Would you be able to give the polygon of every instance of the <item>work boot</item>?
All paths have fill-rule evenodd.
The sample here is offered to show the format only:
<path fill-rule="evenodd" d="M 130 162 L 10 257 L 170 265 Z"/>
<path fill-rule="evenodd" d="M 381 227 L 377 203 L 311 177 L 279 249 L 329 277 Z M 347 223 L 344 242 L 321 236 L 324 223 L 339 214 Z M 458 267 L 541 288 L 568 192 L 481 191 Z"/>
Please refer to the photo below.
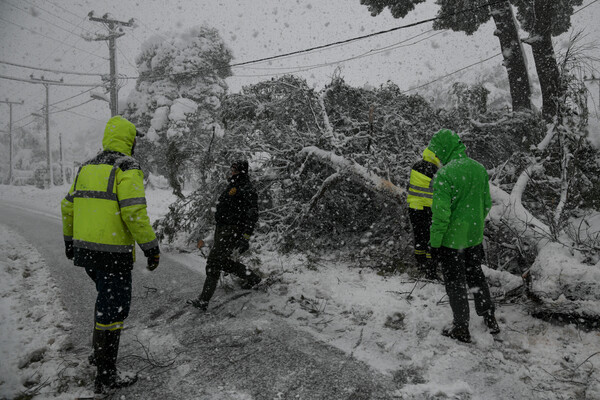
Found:
<path fill-rule="evenodd" d="M 483 315 L 484 322 L 488 329 L 490 333 L 490 334 L 494 335 L 499 333 L 500 332 L 500 328 L 496 319 L 493 312 L 489 311 Z"/>
<path fill-rule="evenodd" d="M 111 391 L 111 389 L 118 389 L 130 386 L 134 384 L 137 380 L 137 376 L 124 373 L 115 370 L 112 374 L 105 374 L 101 376 L 97 376 L 95 380 L 94 389 L 94 394 L 105 394 Z"/>
<path fill-rule="evenodd" d="M 452 323 L 452 326 L 443 329 L 442 335 L 465 343 L 471 343 L 471 337 L 467 326 L 458 326 Z"/>
<path fill-rule="evenodd" d="M 194 307 L 202 311 L 207 311 L 209 303 L 208 301 L 202 300 L 199 297 L 198 299 L 188 300 L 188 304 L 190 304 Z"/>
<path fill-rule="evenodd" d="M 120 329 L 112 331 L 106 331 L 96 330 L 94 333 L 94 349 L 97 367 L 97 372 L 94 385 L 94 394 L 106 394 L 112 389 L 116 389 L 132 385 L 137 381 L 137 376 L 133 375 L 121 374 L 117 371 L 116 366 L 121 330 Z"/>

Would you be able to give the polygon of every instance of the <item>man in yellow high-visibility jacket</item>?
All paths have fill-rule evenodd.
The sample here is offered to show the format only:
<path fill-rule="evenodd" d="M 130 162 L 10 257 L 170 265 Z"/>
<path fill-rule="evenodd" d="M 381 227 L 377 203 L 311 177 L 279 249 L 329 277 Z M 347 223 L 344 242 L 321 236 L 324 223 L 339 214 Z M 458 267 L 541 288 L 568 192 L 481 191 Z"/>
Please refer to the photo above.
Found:
<path fill-rule="evenodd" d="M 90 360 L 95 362 L 97 369 L 94 389 L 95 393 L 106 393 L 109 389 L 127 386 L 135 382 L 136 377 L 124 378 L 117 375 L 116 364 L 120 334 L 130 310 L 132 282 L 131 272 L 135 259 L 135 242 L 139 245 L 148 259 L 148 269 L 153 270 L 158 266 L 160 251 L 156 237 L 147 214 L 143 175 L 138 162 L 132 157 L 137 131 L 133 124 L 120 116 L 115 116 L 109 120 L 106 126 L 102 143 L 104 150 L 80 168 L 67 195 L 61 202 L 64 238 L 67 258 L 73 259 L 76 266 L 84 267 L 86 272 L 95 283 L 97 294 L 95 306 L 93 343 L 94 353 Z"/>
<path fill-rule="evenodd" d="M 432 215 L 431 208 L 433 195 L 432 180 L 441 164 L 438 158 L 427 147 L 423 152 L 423 158 L 415 163 L 412 168 L 409 182 L 407 200 L 409 207 L 409 217 L 413 229 L 415 257 L 421 273 L 427 279 L 438 280 L 436 266 L 431 260 L 431 255 L 429 249 L 430 228 L 432 220 Z"/>

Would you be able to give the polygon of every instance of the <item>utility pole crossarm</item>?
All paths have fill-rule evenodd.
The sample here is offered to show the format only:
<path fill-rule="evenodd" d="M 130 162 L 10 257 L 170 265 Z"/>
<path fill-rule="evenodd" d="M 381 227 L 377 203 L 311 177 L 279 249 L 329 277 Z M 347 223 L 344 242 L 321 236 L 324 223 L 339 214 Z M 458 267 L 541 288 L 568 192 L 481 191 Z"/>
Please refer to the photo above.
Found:
<path fill-rule="evenodd" d="M 122 26 L 131 27 L 133 26 L 133 19 L 128 20 L 130 21 L 125 22 L 106 18 L 98 18 L 91 16 L 89 18 L 90 21 L 118 25 Z"/>
<path fill-rule="evenodd" d="M 96 41 L 107 41 L 108 43 L 110 60 L 110 66 L 109 85 L 111 116 L 114 116 L 118 114 L 118 98 L 117 75 L 116 52 L 116 39 L 123 36 L 125 33 L 117 31 L 116 27 L 133 27 L 134 22 L 133 18 L 126 22 L 108 18 L 108 14 L 105 14 L 102 18 L 94 17 L 94 13 L 92 10 L 88 15 L 90 21 L 95 22 L 103 23 L 108 30 L 108 35 L 98 35 L 94 38 L 90 38 L 89 40 Z"/>
<path fill-rule="evenodd" d="M 96 38 L 89 38 L 90 41 L 107 41 L 113 39 L 115 39 L 121 37 L 125 35 L 125 33 L 121 32 L 119 33 L 115 33 L 107 36 L 99 35 L 98 34 Z"/>

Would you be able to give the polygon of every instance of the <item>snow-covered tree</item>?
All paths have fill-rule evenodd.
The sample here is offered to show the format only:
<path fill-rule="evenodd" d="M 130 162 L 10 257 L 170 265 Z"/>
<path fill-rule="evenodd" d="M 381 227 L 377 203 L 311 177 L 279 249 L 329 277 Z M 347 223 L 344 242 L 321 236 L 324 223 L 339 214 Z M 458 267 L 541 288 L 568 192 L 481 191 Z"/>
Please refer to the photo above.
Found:
<path fill-rule="evenodd" d="M 135 88 L 128 97 L 125 116 L 133 121 L 139 129 L 146 132 L 146 138 L 139 141 L 139 147 L 135 150 L 143 154 L 144 166 L 152 172 L 166 175 L 176 194 L 182 198 L 182 184 L 189 175 L 188 165 L 196 163 L 206 152 L 215 136 L 222 136 L 222 129 L 217 117 L 221 103 L 227 89 L 225 79 L 232 74 L 229 65 L 232 58 L 231 51 L 226 45 L 216 29 L 204 26 L 189 29 L 182 33 L 163 34 L 151 37 L 143 45 L 141 54 L 136 58 L 139 75 Z"/>
<path fill-rule="evenodd" d="M 404 217 L 404 189 L 411 164 L 418 158 L 432 134 L 443 126 L 455 126 L 450 113 L 436 111 L 420 96 L 402 94 L 398 87 L 391 83 L 375 89 L 353 88 L 338 76 L 320 92 L 310 88 L 303 79 L 291 75 L 245 87 L 241 93 L 228 95 L 223 101 L 221 118 L 226 129 L 225 135 L 215 151 L 215 163 L 224 165 L 230 153 L 243 154 L 250 160 L 252 177 L 256 182 L 260 200 L 260 232 L 270 239 L 264 243 L 274 243 L 283 249 L 318 251 L 324 248 L 358 249 L 358 253 L 350 252 L 351 256 L 366 262 L 404 263 L 402 254 L 410 254 L 409 228 Z M 159 234 L 170 237 L 186 231 L 190 234 L 209 231 L 213 225 L 210 209 L 217 186 L 225 181 L 219 176 L 203 188 L 173 206 L 168 216 L 158 224 Z"/>
<path fill-rule="evenodd" d="M 513 110 L 531 109 L 531 92 L 525 57 L 518 34 L 518 30 L 510 4 L 506 2 L 492 2 L 492 4 L 487 0 L 470 0 L 466 1 L 444 0 L 436 0 L 435 3 L 439 5 L 438 18 L 433 25 L 433 29 L 450 29 L 464 32 L 469 35 L 477 31 L 480 26 L 492 19 L 497 27 L 494 34 L 498 37 L 508 77 L 512 102 Z M 387 7 L 395 18 L 403 18 L 414 9 L 417 4 L 425 2 L 427 0 L 361 0 L 361 4 L 367 5 L 372 16 L 378 15 Z"/>
<path fill-rule="evenodd" d="M 532 1 L 528 0 L 510 0 L 518 9 L 517 17 L 523 29 L 529 33 L 529 37 L 523 41 L 531 46 L 542 94 L 543 102 L 542 111 L 547 120 L 551 120 L 555 116 L 560 114 L 560 100 L 566 88 L 560 81 L 560 74 L 551 37 L 568 32 L 571 26 L 571 17 L 574 11 L 574 7 L 582 5 L 583 0 Z"/>

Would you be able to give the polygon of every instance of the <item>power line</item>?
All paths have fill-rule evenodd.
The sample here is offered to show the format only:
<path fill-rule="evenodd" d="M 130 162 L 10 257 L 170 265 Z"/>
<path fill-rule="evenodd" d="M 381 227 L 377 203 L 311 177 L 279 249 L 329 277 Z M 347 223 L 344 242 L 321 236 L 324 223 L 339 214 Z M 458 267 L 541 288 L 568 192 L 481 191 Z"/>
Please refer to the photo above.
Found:
<path fill-rule="evenodd" d="M 106 41 L 108 45 L 110 60 L 110 73 L 108 79 L 110 98 L 111 117 L 118 114 L 118 93 L 119 89 L 117 79 L 121 77 L 117 75 L 116 51 L 117 49 L 116 40 L 126 34 L 122 31 L 122 27 L 132 27 L 134 22 L 133 18 L 126 22 L 108 18 L 109 15 L 107 14 L 100 18 L 93 16 L 94 12 L 92 11 L 87 15 L 90 21 L 102 23 L 108 29 L 108 35 L 99 35 L 95 38 L 91 38 L 90 40 L 101 41 Z M 128 62 L 130 61 L 126 58 Z"/>
<path fill-rule="evenodd" d="M 482 5 L 465 9 L 452 13 L 445 14 L 440 16 L 418 21 L 413 23 L 392 28 L 385 30 L 372 33 L 339 41 L 329 43 L 301 50 L 294 51 L 286 53 L 243 62 L 231 64 L 221 67 L 217 67 L 214 69 L 219 69 L 230 68 L 248 65 L 296 55 L 341 45 L 368 38 L 420 25 L 437 20 L 443 19 L 469 12 L 471 12 L 482 8 L 506 2 L 508 0 L 502 0 L 484 4 Z M 192 70 L 190 71 L 154 75 L 150 74 L 149 77 L 159 77 L 185 75 L 199 71 Z M 139 75 L 135 77 L 125 77 L 125 79 L 138 79 Z"/>
<path fill-rule="evenodd" d="M 574 14 L 573 15 L 577 13 L 590 6 L 600 0 L 595 0 L 572 13 Z"/>
<path fill-rule="evenodd" d="M 60 16 L 55 14 L 40 6 L 28 0 L 22 0 L 29 4 L 33 7 L 39 9 L 40 9 L 53 16 L 69 24 L 74 26 L 75 28 L 79 28 L 88 32 L 89 33 L 93 33 L 93 32 L 85 28 L 81 28 L 81 22 L 77 25 L 69 20 L 65 19 Z M 78 16 L 77 15 L 78 19 L 83 19 L 82 18 Z M 86 19 L 84 18 L 83 18 L 84 21 Z"/>
<path fill-rule="evenodd" d="M 48 3 L 49 3 L 65 12 L 71 14 L 79 19 L 83 18 L 81 16 L 74 13 L 68 9 L 65 8 L 49 0 L 45 0 L 47 4 Z M 84 19 L 87 17 L 83 17 Z"/>
<path fill-rule="evenodd" d="M 31 124 L 36 122 L 36 121 L 34 118 L 33 120 L 23 125 L 16 127 L 14 128 L 16 129 L 20 129 L 24 128 L 29 125 L 31 125 Z M 28 118 L 32 116 L 27 116 L 29 117 L 25 117 Z M 16 122 L 18 122 L 17 120 Z"/>
<path fill-rule="evenodd" d="M 34 34 L 39 35 L 46 38 L 60 43 L 64 45 L 65 43 L 64 42 L 49 36 L 40 33 L 23 26 L 14 22 L 5 19 L 0 16 L 0 20 L 5 22 L 16 26 L 26 30 Z M 74 49 L 91 55 L 104 60 L 106 59 L 102 57 L 90 52 L 76 47 L 71 45 L 67 45 L 70 47 L 74 48 Z"/>
<path fill-rule="evenodd" d="M 93 87 L 77 94 L 50 104 L 50 106 L 54 106 L 58 104 L 62 103 L 69 100 L 87 93 L 95 89 L 97 87 Z"/>
<path fill-rule="evenodd" d="M 165 36 L 158 32 L 154 32 L 148 25 L 143 22 L 143 20 L 135 18 L 137 19 L 134 20 L 136 24 L 137 23 L 139 22 L 141 24 L 145 27 L 147 31 L 154 35 L 157 35 L 162 38 L 166 40 L 168 39 Z"/>
<path fill-rule="evenodd" d="M 94 83 L 95 84 L 77 83 L 53 83 L 53 85 L 60 86 L 84 87 L 97 87 L 102 86 L 102 84 L 98 84 Z M 0 79 L 4 79 L 24 82 L 28 83 L 39 84 L 43 82 L 32 80 L 30 80 L 22 78 L 12 77 L 0 74 Z"/>
<path fill-rule="evenodd" d="M 116 42 L 115 45 L 120 54 L 124 57 L 128 64 L 135 69 L 137 69 L 137 68 L 129 59 L 126 55 L 120 48 L 120 47 L 116 45 Z"/>
<path fill-rule="evenodd" d="M 89 103 L 93 101 L 95 101 L 95 99 L 90 99 L 82 103 L 63 109 L 50 112 L 50 114 L 54 114 L 62 112 L 65 112 L 70 110 L 81 106 Z"/>
<path fill-rule="evenodd" d="M 47 55 L 41 63 L 42 64 L 43 64 L 60 48 L 62 44 L 61 44 L 56 47 L 55 47 L 53 51 Z M 82 36 L 78 36 L 78 40 L 77 40 L 72 44 L 74 45 L 78 43 L 84 38 Z M 67 50 L 68 49 L 64 49 L 62 55 L 66 54 Z M 80 22 L 78 26 L 80 26 L 85 20 L 85 19 L 81 21 Z M 66 43 L 68 36 L 64 39 L 63 43 Z M 74 32 L 75 28 L 70 32 Z M 89 56 L 90 55 L 86 56 L 89 57 Z"/>
<path fill-rule="evenodd" d="M 508 0 L 502 0 L 458 11 L 454 13 L 449 13 L 444 15 L 423 20 L 393 28 L 360 36 L 322 45 L 317 46 L 310 48 L 273 56 L 267 57 L 261 59 L 231 64 L 230 67 L 240 66 L 255 63 L 267 61 L 287 56 L 299 54 L 329 47 L 340 44 L 344 44 L 359 40 L 360 40 L 403 29 L 416 26 L 437 20 L 446 18 L 477 10 L 486 7 L 506 2 Z"/>
<path fill-rule="evenodd" d="M 384 52 L 394 50 L 398 48 L 411 46 L 443 33 L 443 31 L 439 31 L 436 33 L 425 38 L 409 44 L 402 44 L 404 43 L 433 31 L 433 29 L 425 31 L 411 37 L 384 47 L 370 50 L 357 56 L 354 56 L 340 60 L 323 63 L 301 66 L 297 66 L 292 68 L 301 68 L 302 71 L 305 68 L 315 68 L 325 66 L 333 65 L 360 58 L 381 53 Z M 285 70 L 289 70 L 293 67 L 246 67 L 247 69 L 264 70 L 275 70 L 280 69 Z M 237 77 L 241 75 L 233 75 Z"/>
<path fill-rule="evenodd" d="M 351 61 L 395 50 L 399 48 L 408 47 L 429 39 L 444 32 L 439 32 L 412 43 L 406 44 L 401 44 L 427 33 L 434 31 L 432 30 L 427 31 L 391 45 L 377 49 L 373 49 L 361 54 L 344 59 L 330 62 L 306 66 L 301 67 L 295 70 L 290 70 L 287 68 L 281 68 L 284 69 L 288 69 L 288 71 L 279 73 L 247 75 L 232 75 L 235 77 L 253 77 L 276 76 L 286 75 L 291 73 L 304 72 L 314 69 L 320 68 L 333 65 L 341 64 L 345 62 Z"/>
<path fill-rule="evenodd" d="M 6 3 L 18 10 L 28 15 L 29 16 L 39 19 L 53 26 L 66 32 L 70 34 L 73 34 L 73 32 L 68 30 L 67 29 L 52 22 L 40 16 L 35 17 L 31 15 L 31 13 L 26 10 L 19 7 L 13 4 L 9 1 L 8 0 L 4 0 Z"/>
<path fill-rule="evenodd" d="M 69 100 L 87 93 L 95 89 L 95 87 L 91 88 L 77 94 L 61 100 L 55 102 L 48 105 L 52 107 Z M 18 120 L 15 121 L 15 124 L 33 116 L 29 115 L 26 115 L 28 116 L 23 117 Z M 42 111 L 44 107 L 35 110 L 35 112 Z M 25 125 L 22 126 L 27 126 L 29 123 Z"/>
<path fill-rule="evenodd" d="M 14 66 L 30 69 L 51 72 L 61 74 L 68 74 L 86 76 L 101 76 L 104 74 L 96 73 L 87 73 L 71 71 L 58 70 L 38 67 L 35 67 L 26 65 L 14 63 L 6 61 L 0 60 L 0 64 L 4 64 Z"/>
<path fill-rule="evenodd" d="M 402 91 L 402 93 L 404 93 L 418 89 L 429 85 L 445 78 L 452 75 L 472 67 L 479 64 L 483 63 L 501 55 L 502 55 L 502 53 L 498 53 L 496 54 L 491 56 L 487 58 L 474 63 L 447 74 L 443 76 L 437 78 L 424 84 Z"/>
<path fill-rule="evenodd" d="M 106 120 L 101 120 L 97 118 L 92 117 L 87 115 L 81 114 L 70 110 L 66 110 L 64 111 L 84 118 L 90 119 L 101 122 L 106 122 Z"/>

